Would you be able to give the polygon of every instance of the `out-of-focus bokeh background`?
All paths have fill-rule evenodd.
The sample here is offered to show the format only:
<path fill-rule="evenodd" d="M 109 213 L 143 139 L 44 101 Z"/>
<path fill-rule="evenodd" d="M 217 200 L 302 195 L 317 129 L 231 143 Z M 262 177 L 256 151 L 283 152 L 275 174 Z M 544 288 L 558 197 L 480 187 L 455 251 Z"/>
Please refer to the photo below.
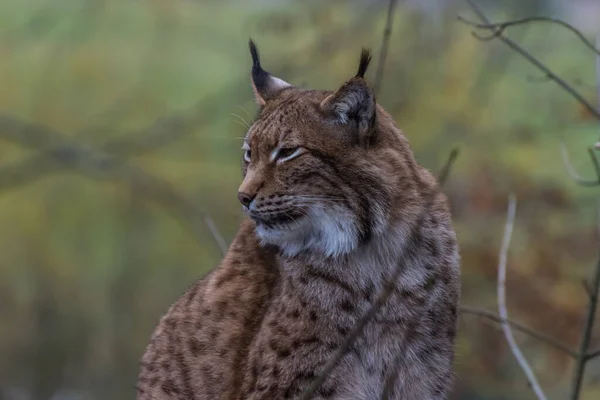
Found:
<path fill-rule="evenodd" d="M 294 84 L 332 90 L 354 74 L 361 46 L 372 47 L 376 57 L 367 77 L 374 78 L 388 6 L 388 0 L 279 1 L 265 0 L 1 0 L 0 11 L 0 400 L 133 399 L 138 360 L 160 315 L 191 283 L 219 263 L 221 253 L 205 222 L 214 223 L 226 242 L 231 240 L 243 215 L 235 195 L 240 181 L 241 140 L 256 111 L 248 78 L 250 61 L 246 43 L 250 36 L 259 44 L 265 69 Z M 561 161 L 559 145 L 563 141 L 577 171 L 588 178 L 595 176 L 586 149 L 598 140 L 600 125 L 586 110 L 529 64 L 497 41 L 480 42 L 456 18 L 457 14 L 476 19 L 461 0 L 398 0 L 379 100 L 406 133 L 421 164 L 437 172 L 454 145 L 462 150 L 447 187 L 463 257 L 463 303 L 494 310 L 496 267 L 509 192 L 515 192 L 519 203 L 509 262 L 508 299 L 511 317 L 578 347 L 587 298 L 581 281 L 591 276 L 598 252 L 598 188 L 583 188 L 573 183 Z M 497 325 L 467 314 L 461 320 L 453 399 L 533 399 Z M 507 32 L 596 104 L 595 55 L 570 32 L 552 24 L 538 23 L 511 28 Z M 490 0 L 478 2 L 496 21 L 538 15 L 561 17 L 575 25 L 593 40 L 600 24 L 599 1 Z M 518 340 L 551 398 L 567 398 L 574 363 L 566 355 L 516 332 Z M 583 399 L 600 399 L 600 361 L 588 363 Z M 600 347 L 600 329 L 596 329 L 591 342 Z"/>

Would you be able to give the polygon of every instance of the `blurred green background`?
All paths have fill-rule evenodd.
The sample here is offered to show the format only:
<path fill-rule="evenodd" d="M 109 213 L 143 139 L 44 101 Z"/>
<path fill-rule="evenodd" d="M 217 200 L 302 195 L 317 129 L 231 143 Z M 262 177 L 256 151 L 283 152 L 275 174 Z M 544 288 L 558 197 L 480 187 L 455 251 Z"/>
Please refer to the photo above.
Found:
<path fill-rule="evenodd" d="M 226 241 L 231 240 L 243 215 L 235 196 L 240 180 L 241 138 L 256 111 L 248 78 L 250 61 L 246 43 L 250 36 L 259 44 L 265 69 L 299 86 L 332 90 L 354 74 L 361 46 L 372 47 L 377 61 L 389 2 L 373 0 L 297 1 L 251 0 L 1 0 L 0 11 L 0 400 L 134 399 L 137 364 L 157 319 L 190 284 L 218 263 L 222 255 L 205 223 L 208 214 Z M 497 41 L 481 42 L 472 38 L 471 29 L 456 20 L 457 13 L 475 19 L 463 2 L 450 0 L 399 0 L 378 100 L 394 117 L 411 142 L 419 163 L 437 172 L 454 145 L 462 150 L 447 186 L 463 259 L 463 304 L 496 310 L 496 266 L 509 192 L 514 192 L 519 200 L 507 281 L 510 316 L 577 347 L 587 299 L 581 280 L 590 278 L 598 252 L 598 188 L 581 188 L 571 180 L 562 163 L 558 146 L 563 140 L 576 170 L 587 178 L 595 176 L 586 149 L 598 140 L 600 123 L 542 74 Z M 453 399 L 534 399 L 496 324 L 466 314 L 461 320 Z M 513 27 L 507 32 L 596 104 L 595 56 L 570 32 L 548 23 Z M 600 24 L 599 1 L 480 1 L 495 21 L 537 15 L 557 16 L 574 23 L 592 40 Z M 516 332 L 518 340 L 552 400 L 567 398 L 573 363 L 567 356 Z M 600 361 L 588 363 L 583 399 L 600 399 Z M 600 327 L 591 342 L 600 347 Z M 367 74 L 373 81 L 375 66 Z"/>

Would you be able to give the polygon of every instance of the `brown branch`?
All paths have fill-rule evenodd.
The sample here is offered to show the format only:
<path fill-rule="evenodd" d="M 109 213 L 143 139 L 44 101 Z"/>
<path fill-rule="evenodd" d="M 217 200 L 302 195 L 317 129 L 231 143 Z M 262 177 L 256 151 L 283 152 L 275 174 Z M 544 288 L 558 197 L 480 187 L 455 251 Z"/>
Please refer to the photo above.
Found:
<path fill-rule="evenodd" d="M 492 37 L 483 37 L 473 34 L 477 37 L 484 40 L 496 38 L 523 57 L 532 64 L 543 72 L 550 79 L 556 83 L 566 91 L 582 105 L 595 117 L 600 121 L 600 112 L 594 108 L 590 102 L 586 98 L 570 85 L 551 70 L 544 64 L 532 55 L 526 50 L 518 44 L 505 36 L 500 32 L 496 32 Z M 465 0 L 482 21 L 486 25 L 490 25 L 491 21 L 487 17 L 480 9 L 473 0 Z M 460 20 L 466 23 L 463 17 L 459 17 Z"/>
<path fill-rule="evenodd" d="M 460 310 L 462 315 L 472 315 L 482 317 L 498 323 L 502 323 L 505 321 L 516 330 L 541 341 L 542 342 L 551 346 L 558 350 L 560 350 L 575 358 L 578 356 L 578 353 L 572 349 L 566 344 L 550 335 L 527 326 L 518 322 L 508 319 L 504 320 L 497 314 L 491 311 L 470 306 L 461 306 Z"/>
<path fill-rule="evenodd" d="M 548 17 L 530 17 L 514 20 L 496 23 L 479 23 L 471 21 L 459 15 L 458 19 L 469 25 L 479 29 L 484 29 L 494 31 L 489 36 L 480 38 L 483 40 L 488 40 L 503 34 L 506 28 L 514 26 L 536 22 L 546 22 L 559 25 L 569 30 L 577 36 L 582 41 L 584 45 L 597 54 L 600 55 L 600 50 L 579 30 L 572 25 L 560 19 Z"/>
<path fill-rule="evenodd" d="M 374 95 L 377 95 L 379 91 L 383 77 L 383 71 L 388 50 L 392 29 L 394 12 L 397 2 L 396 0 L 389 0 L 389 6 L 387 12 L 386 24 L 383 35 L 380 53 L 380 57 L 378 63 L 376 74 L 373 87 L 373 91 Z"/>
<path fill-rule="evenodd" d="M 310 400 L 329 375 L 349 350 L 351 346 L 358 338 L 361 335 L 364 328 L 385 303 L 393 292 L 398 278 L 403 269 L 405 262 L 406 252 L 405 250 L 415 246 L 418 239 L 418 231 L 431 208 L 435 200 L 447 178 L 451 168 L 458 155 L 458 150 L 454 149 L 450 154 L 448 159 L 442 170 L 438 179 L 438 185 L 432 189 L 426 198 L 425 204 L 412 229 L 403 250 L 400 254 L 400 258 L 398 266 L 379 294 L 372 306 L 358 321 L 335 353 L 326 364 L 321 372 L 302 395 L 301 400 Z"/>

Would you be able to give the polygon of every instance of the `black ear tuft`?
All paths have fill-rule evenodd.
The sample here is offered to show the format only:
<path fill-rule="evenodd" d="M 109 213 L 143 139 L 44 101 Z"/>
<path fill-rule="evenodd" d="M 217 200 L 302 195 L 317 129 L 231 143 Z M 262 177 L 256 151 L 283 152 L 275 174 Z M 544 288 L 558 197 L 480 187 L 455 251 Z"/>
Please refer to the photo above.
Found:
<path fill-rule="evenodd" d="M 253 64 L 253 68 L 261 68 L 260 64 L 260 60 L 257 47 L 253 40 L 250 37 L 249 42 L 249 47 L 252 58 Z"/>
<path fill-rule="evenodd" d="M 252 39 L 249 39 L 249 47 L 253 63 L 251 73 L 253 82 L 256 88 L 260 92 L 265 90 L 270 75 L 267 71 L 263 70 L 261 66 L 260 61 L 258 50 L 256 45 Z"/>
<path fill-rule="evenodd" d="M 356 77 L 364 78 L 364 76 L 369 65 L 371 61 L 371 53 L 370 49 L 364 48 L 363 47 L 361 54 L 359 66 L 358 71 L 356 75 Z"/>
<path fill-rule="evenodd" d="M 254 93 L 257 101 L 260 106 L 264 106 L 269 98 L 273 97 L 281 90 L 291 86 L 290 84 L 280 79 L 273 76 L 262 68 L 257 47 L 253 40 L 249 38 L 249 49 L 251 54 L 252 60 L 251 79 Z"/>

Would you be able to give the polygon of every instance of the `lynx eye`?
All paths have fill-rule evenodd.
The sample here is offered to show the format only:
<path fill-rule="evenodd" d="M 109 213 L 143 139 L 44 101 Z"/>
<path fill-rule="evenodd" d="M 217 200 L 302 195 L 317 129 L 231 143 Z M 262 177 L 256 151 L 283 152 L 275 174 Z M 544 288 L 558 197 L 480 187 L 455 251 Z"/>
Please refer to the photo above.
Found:
<path fill-rule="evenodd" d="M 279 163 L 284 162 L 296 157 L 302 153 L 303 149 L 300 147 L 288 147 L 286 148 L 282 148 L 278 151 L 277 156 L 277 162 Z"/>
<path fill-rule="evenodd" d="M 249 163 L 251 160 L 251 151 L 250 149 L 246 149 L 243 156 L 244 160 L 244 161 Z"/>

